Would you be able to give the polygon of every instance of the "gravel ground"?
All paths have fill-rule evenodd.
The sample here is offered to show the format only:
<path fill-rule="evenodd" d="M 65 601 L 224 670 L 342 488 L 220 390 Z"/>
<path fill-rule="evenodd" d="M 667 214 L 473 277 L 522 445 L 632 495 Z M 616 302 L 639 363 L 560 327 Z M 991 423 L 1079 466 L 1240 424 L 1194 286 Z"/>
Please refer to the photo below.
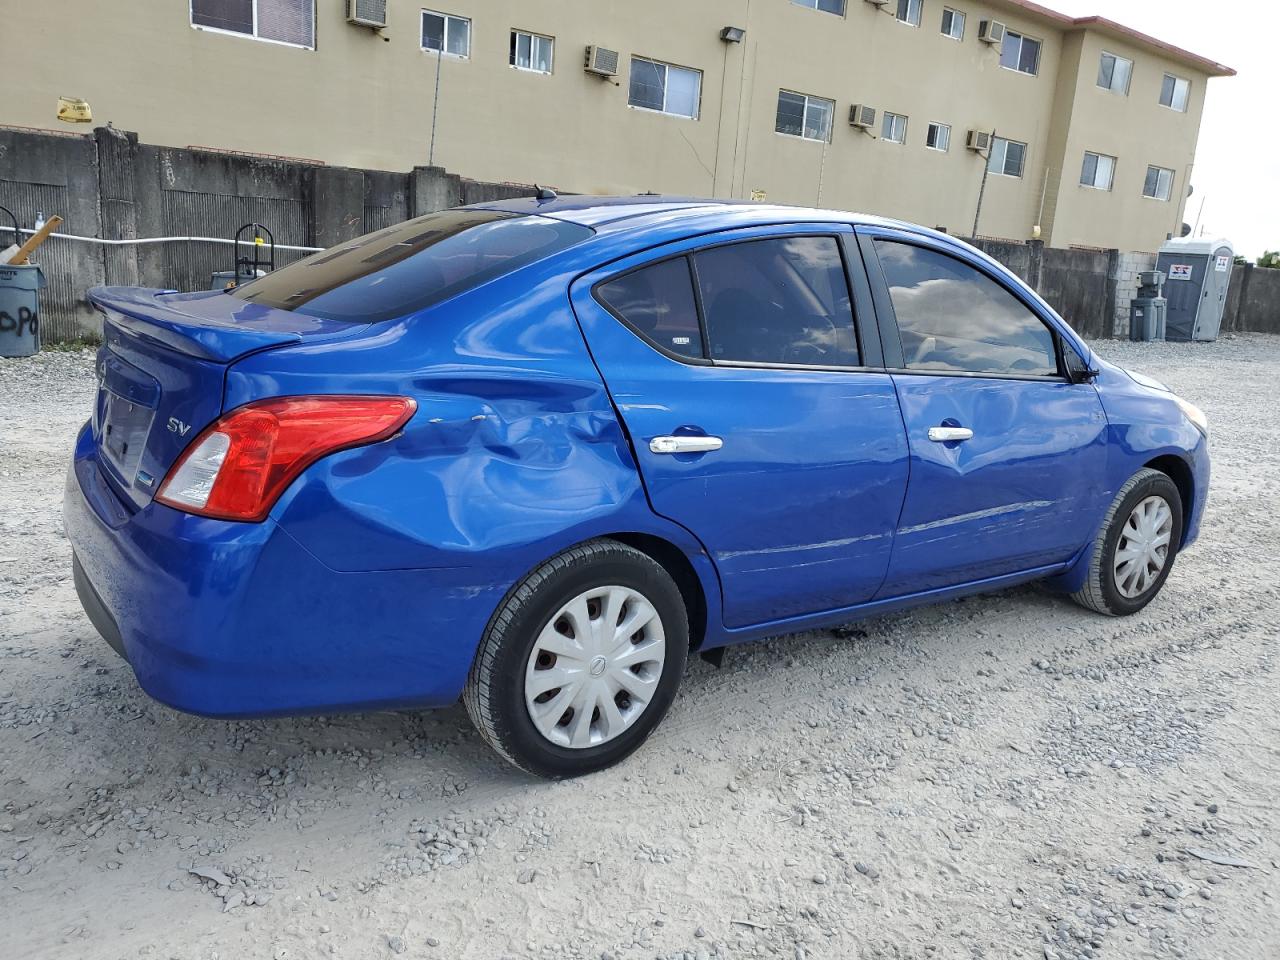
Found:
<path fill-rule="evenodd" d="M 0 364 L 0 921 L 0 957 L 131 958 L 656 958 L 1259 958 L 1280 956 L 1280 695 L 1275 676 L 1280 605 L 1280 338 L 1237 336 L 1212 345 L 1099 344 L 1105 355 L 1161 378 L 1208 411 L 1214 426 L 1214 489 L 1200 544 L 1181 558 L 1162 596 L 1138 617 L 1108 621 L 1033 587 L 733 650 L 720 671 L 695 661 L 670 716 L 640 753 L 615 770 L 567 783 L 532 782 L 497 760 L 469 727 L 462 709 L 231 723 L 187 717 L 148 700 L 78 609 L 60 519 L 61 488 L 72 436 L 89 411 L 94 384 L 89 353 L 53 353 Z"/>

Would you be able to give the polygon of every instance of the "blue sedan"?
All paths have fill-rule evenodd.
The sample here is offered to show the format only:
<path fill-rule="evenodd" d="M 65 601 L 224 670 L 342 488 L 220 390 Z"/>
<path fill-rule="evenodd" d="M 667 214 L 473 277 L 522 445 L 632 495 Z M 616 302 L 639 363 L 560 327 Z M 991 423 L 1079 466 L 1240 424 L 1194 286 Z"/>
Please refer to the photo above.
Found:
<path fill-rule="evenodd" d="M 1131 615 L 1153 600 L 1201 523 L 1210 476 L 1205 416 L 1162 385 L 1104 362 L 1019 278 L 964 242 L 913 225 L 828 211 L 668 198 L 558 198 L 551 196 L 442 211 L 358 238 L 224 293 L 97 288 L 89 295 L 105 318 L 96 407 L 77 439 L 64 497 L 76 588 L 88 616 L 153 697 L 182 710 L 218 717 L 450 705 L 461 698 L 484 739 L 513 764 L 542 777 L 572 776 L 615 764 L 645 740 L 671 705 L 691 651 L 714 658 L 734 644 L 1043 579 L 1099 614 Z"/>

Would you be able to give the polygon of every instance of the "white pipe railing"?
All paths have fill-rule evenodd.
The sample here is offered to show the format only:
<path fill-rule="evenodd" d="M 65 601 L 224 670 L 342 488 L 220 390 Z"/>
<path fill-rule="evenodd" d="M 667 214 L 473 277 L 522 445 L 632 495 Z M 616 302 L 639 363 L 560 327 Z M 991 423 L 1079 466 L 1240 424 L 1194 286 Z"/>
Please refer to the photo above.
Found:
<path fill-rule="evenodd" d="M 58 239 L 107 246 L 136 246 L 183 242 L 197 242 L 229 245 L 237 243 L 234 239 L 193 236 L 112 240 L 59 233 L 54 233 L 49 236 L 49 240 Z M 281 244 L 275 244 L 275 250 L 310 253 L 319 252 L 327 248 L 321 248 Z M 0 233 L 9 234 L 14 233 L 13 226 L 0 226 Z M 34 230 L 19 228 L 19 235 L 34 235 Z M 242 246 L 254 246 L 250 241 L 240 241 Z"/>

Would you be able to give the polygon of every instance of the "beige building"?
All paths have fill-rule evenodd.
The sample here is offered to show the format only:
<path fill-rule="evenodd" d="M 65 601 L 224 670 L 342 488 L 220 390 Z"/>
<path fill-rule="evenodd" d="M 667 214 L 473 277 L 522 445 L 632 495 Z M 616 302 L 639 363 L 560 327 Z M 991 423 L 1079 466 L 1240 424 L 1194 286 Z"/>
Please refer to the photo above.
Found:
<path fill-rule="evenodd" d="M 1101 18 L 1072 19 L 1022 0 L 427 0 L 431 7 L 409 0 L 131 0 L 127 3 L 3 0 L 0 61 L 6 65 L 0 124 L 52 128 L 59 95 L 88 99 L 96 122 L 138 132 L 144 142 L 310 158 L 329 164 L 401 170 L 431 163 L 472 178 L 550 184 L 567 191 L 597 193 L 661 192 L 821 205 L 900 217 L 969 235 L 981 200 L 979 235 L 1027 240 L 1038 230 L 1048 244 L 1152 250 L 1181 227 L 1208 80 L 1233 70 Z M 381 29 L 348 22 L 352 11 L 387 24 Z"/>

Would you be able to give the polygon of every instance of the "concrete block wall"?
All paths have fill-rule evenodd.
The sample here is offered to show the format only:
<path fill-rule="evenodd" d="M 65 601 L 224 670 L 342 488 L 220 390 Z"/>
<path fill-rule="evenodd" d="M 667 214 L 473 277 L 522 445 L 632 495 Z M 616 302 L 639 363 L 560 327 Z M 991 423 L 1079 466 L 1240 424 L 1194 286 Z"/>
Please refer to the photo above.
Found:
<path fill-rule="evenodd" d="M 1154 270 L 1158 256 L 1154 253 L 1136 252 L 1119 253 L 1117 289 L 1112 336 L 1124 338 L 1129 335 L 1130 304 L 1138 290 L 1137 273 Z"/>

